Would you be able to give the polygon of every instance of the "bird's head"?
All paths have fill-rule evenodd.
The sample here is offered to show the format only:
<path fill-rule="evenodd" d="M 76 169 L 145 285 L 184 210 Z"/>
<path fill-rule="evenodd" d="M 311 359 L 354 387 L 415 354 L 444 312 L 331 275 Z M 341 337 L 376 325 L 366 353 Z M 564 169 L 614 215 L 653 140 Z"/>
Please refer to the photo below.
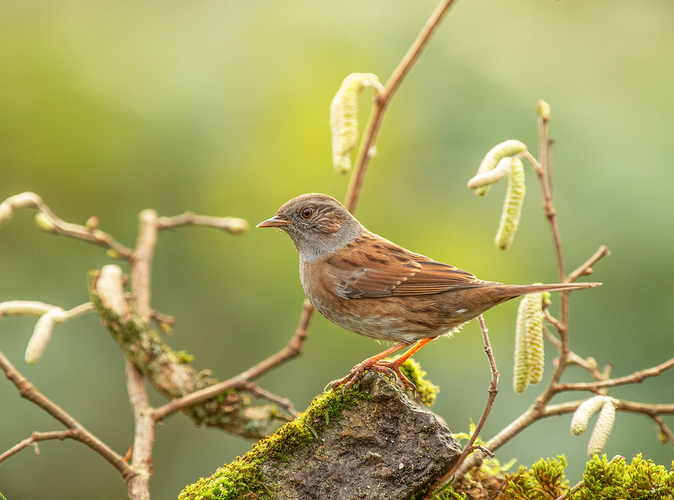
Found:
<path fill-rule="evenodd" d="M 291 238 L 301 257 L 308 260 L 312 260 L 341 248 L 355 239 L 365 229 L 338 200 L 326 195 L 317 193 L 311 193 L 299 196 L 290 200 L 280 207 L 275 216 L 260 223 L 255 227 L 274 227 L 287 233 Z"/>

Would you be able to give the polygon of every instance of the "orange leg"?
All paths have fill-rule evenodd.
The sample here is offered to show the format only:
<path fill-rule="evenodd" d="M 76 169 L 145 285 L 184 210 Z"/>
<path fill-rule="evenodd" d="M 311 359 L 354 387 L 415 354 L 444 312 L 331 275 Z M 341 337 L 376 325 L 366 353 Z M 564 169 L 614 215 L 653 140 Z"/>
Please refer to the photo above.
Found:
<path fill-rule="evenodd" d="M 391 361 L 385 360 L 384 358 L 410 345 L 404 342 L 400 342 L 380 353 L 367 359 L 355 366 L 347 376 L 331 384 L 333 389 L 343 385 L 345 390 L 352 386 L 362 375 L 367 370 L 371 370 L 391 375 L 398 378 L 406 387 L 416 392 L 416 388 L 414 384 L 407 379 L 400 370 L 400 366 L 416 352 L 436 337 L 422 339 L 416 343 L 404 354 Z"/>

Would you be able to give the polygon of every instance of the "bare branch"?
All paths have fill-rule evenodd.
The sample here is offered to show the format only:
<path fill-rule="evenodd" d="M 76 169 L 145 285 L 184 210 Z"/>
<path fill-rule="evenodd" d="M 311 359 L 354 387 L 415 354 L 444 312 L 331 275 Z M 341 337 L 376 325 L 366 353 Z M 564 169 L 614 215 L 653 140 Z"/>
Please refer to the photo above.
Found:
<path fill-rule="evenodd" d="M 212 227 L 234 234 L 240 234 L 248 230 L 249 226 L 248 222 L 243 219 L 231 217 L 219 217 L 195 215 L 193 212 L 187 212 L 181 215 L 170 217 L 160 217 L 158 220 L 159 229 L 172 229 L 180 226 L 189 225 L 194 225 Z"/>
<path fill-rule="evenodd" d="M 105 459 L 118 470 L 127 481 L 136 474 L 124 461 L 122 457 L 85 428 L 69 414 L 36 389 L 37 388 L 21 375 L 6 357 L 0 351 L 0 368 L 17 389 L 21 397 L 30 401 L 38 406 L 69 429 L 72 435 L 72 439 L 82 442 Z"/>
<path fill-rule="evenodd" d="M 377 94 L 372 112 L 360 146 L 354 170 L 352 174 L 344 206 L 353 213 L 356 207 L 370 160 L 374 154 L 374 148 L 385 111 L 393 95 L 402 81 L 418 58 L 454 0 L 443 0 L 438 6 L 424 26 L 418 36 L 389 79 L 383 91 Z"/>
<path fill-rule="evenodd" d="M 151 410 L 143 376 L 131 361 L 126 360 L 127 388 L 135 419 L 135 429 L 132 456 L 132 467 L 137 474 L 127 482 L 129 498 L 133 500 L 149 500 L 150 496 L 149 489 L 149 483 L 151 471 L 152 451 L 154 440 L 155 422 L 152 416 Z"/>
<path fill-rule="evenodd" d="M 288 399 L 280 397 L 259 387 L 256 384 L 250 383 L 246 385 L 245 390 L 251 393 L 256 397 L 266 399 L 266 400 L 275 404 L 280 407 L 286 409 L 295 419 L 299 413 L 294 409 L 292 402 Z"/>
<path fill-rule="evenodd" d="M 462 453 L 458 459 L 446 474 L 443 475 L 429 490 L 424 498 L 429 499 L 433 498 L 433 492 L 455 474 L 461 468 L 469 454 L 476 450 L 483 455 L 493 456 L 491 448 L 488 443 L 486 447 L 480 446 L 473 446 L 491 410 L 498 391 L 497 387 L 499 375 L 495 362 L 488 335 L 488 330 L 486 326 L 482 315 L 478 315 L 478 319 L 481 329 L 485 345 L 484 349 L 489 361 L 490 367 L 492 374 L 492 379 L 488 390 L 489 394 L 486 404 L 480 419 Z"/>
<path fill-rule="evenodd" d="M 607 246 L 602 245 L 593 256 L 589 259 L 576 270 L 569 274 L 566 281 L 572 283 L 576 281 L 579 277 L 591 274 L 592 272 L 592 267 L 603 258 L 611 254 Z"/>
<path fill-rule="evenodd" d="M 56 216 L 37 194 L 29 192 L 24 192 L 6 199 L 0 206 L 0 224 L 11 216 L 14 211 L 25 208 L 33 208 L 38 210 L 39 217 L 38 224 L 45 230 L 98 245 L 115 251 L 118 256 L 128 260 L 132 254 L 131 250 L 117 242 L 108 234 L 97 229 L 65 222 Z"/>
<path fill-rule="evenodd" d="M 674 366 L 674 358 L 654 367 L 635 372 L 630 375 L 614 379 L 602 380 L 596 382 L 584 383 L 574 383 L 558 384 L 555 388 L 555 392 L 575 390 L 585 390 L 595 392 L 600 389 L 641 382 L 647 378 L 656 376 Z"/>
<path fill-rule="evenodd" d="M 288 343 L 285 348 L 233 378 L 213 385 L 171 401 L 165 405 L 154 410 L 153 414 L 154 420 L 160 420 L 177 411 L 192 405 L 206 401 L 233 388 L 245 389 L 250 382 L 280 364 L 296 356 L 300 353 L 311 319 L 313 308 L 307 299 L 305 300 L 299 322 L 295 333 Z"/>
<path fill-rule="evenodd" d="M 39 449 L 37 445 L 38 442 L 48 440 L 55 440 L 74 439 L 75 433 L 71 428 L 65 431 L 35 432 L 32 433 L 31 437 L 25 439 L 4 453 L 0 454 L 0 464 L 6 459 L 26 448 L 32 446 L 35 448 L 35 453 L 39 455 Z"/>

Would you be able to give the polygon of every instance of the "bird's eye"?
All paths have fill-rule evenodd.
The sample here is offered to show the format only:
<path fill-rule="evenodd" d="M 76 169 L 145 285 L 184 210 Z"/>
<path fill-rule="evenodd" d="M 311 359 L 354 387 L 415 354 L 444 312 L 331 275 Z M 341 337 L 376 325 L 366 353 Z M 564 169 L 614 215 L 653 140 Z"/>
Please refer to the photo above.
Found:
<path fill-rule="evenodd" d="M 300 213 L 303 218 L 307 219 L 311 217 L 313 213 L 313 209 L 309 207 L 305 207 L 307 208 L 302 209 Z"/>

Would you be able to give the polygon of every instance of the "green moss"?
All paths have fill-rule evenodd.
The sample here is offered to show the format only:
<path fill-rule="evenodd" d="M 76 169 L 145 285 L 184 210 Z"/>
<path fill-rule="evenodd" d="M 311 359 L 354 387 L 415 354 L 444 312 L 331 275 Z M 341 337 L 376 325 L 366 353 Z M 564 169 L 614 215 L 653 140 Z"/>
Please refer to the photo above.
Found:
<path fill-rule="evenodd" d="M 664 466 L 656 465 L 650 460 L 645 460 L 639 455 L 632 460 L 631 464 L 627 465 L 623 457 L 617 457 L 609 462 L 605 455 L 601 458 L 595 455 L 587 464 L 582 483 L 573 491 L 569 491 L 569 486 L 564 477 L 564 470 L 567 464 L 566 459 L 562 456 L 552 459 L 542 459 L 534 464 L 530 470 L 522 466 L 516 474 L 504 477 L 503 470 L 497 471 L 492 475 L 484 467 L 470 472 L 457 484 L 449 484 L 434 494 L 433 500 L 497 499 L 502 500 L 554 500 L 566 492 L 569 500 L 674 500 L 674 472 L 667 471 Z"/>
<path fill-rule="evenodd" d="M 180 500 L 231 500 L 245 498 L 246 494 L 251 494 L 251 498 L 264 499 L 272 499 L 274 492 L 265 485 L 261 467 L 263 463 L 273 461 L 283 463 L 295 451 L 319 439 L 325 426 L 333 419 L 340 418 L 344 410 L 354 406 L 361 400 L 370 397 L 367 393 L 362 392 L 357 386 L 344 392 L 331 390 L 315 399 L 307 410 L 291 422 L 287 423 L 274 434 L 258 442 L 251 451 L 231 463 L 220 468 L 210 478 L 202 478 L 198 482 L 186 487 L 180 495 Z"/>
<path fill-rule="evenodd" d="M 605 454 L 600 458 L 596 455 L 588 462 L 581 487 L 568 496 L 569 500 L 582 500 L 590 498 L 599 500 L 619 498 L 645 500 L 674 500 L 674 472 L 668 472 L 664 466 L 656 465 L 650 460 L 643 460 L 639 453 L 628 466 L 623 457 L 617 457 L 608 462 Z"/>
<path fill-rule="evenodd" d="M 173 355 L 174 354 L 176 358 L 178 363 L 183 364 L 189 364 L 193 362 L 194 360 L 194 356 L 190 354 L 183 350 L 179 351 L 174 351 Z"/>
<path fill-rule="evenodd" d="M 414 359 L 410 358 L 401 365 L 401 371 L 416 387 L 420 398 L 427 407 L 431 407 L 434 403 L 440 388 L 425 378 L 426 373 Z"/>
<path fill-rule="evenodd" d="M 558 456 L 557 459 L 542 459 L 535 463 L 529 471 L 525 466 L 521 466 L 518 472 L 509 478 L 507 489 L 507 498 L 517 499 L 544 500 L 553 500 L 557 498 L 567 491 L 569 482 L 564 479 L 564 470 L 567 466 L 567 462 L 564 456 Z"/>

